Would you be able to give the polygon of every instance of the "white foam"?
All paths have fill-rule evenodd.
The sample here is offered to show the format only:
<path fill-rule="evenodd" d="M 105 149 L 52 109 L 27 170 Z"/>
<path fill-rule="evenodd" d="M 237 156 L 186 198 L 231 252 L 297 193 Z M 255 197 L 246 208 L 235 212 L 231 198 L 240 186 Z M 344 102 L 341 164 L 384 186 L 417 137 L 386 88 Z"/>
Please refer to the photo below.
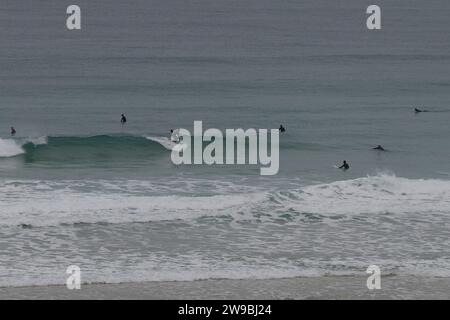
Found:
<path fill-rule="evenodd" d="M 172 184 L 166 186 L 145 181 L 137 182 L 123 181 L 0 181 L 0 225 L 11 225 L 28 224 L 36 226 L 105 222 L 110 223 L 141 222 L 182 219 L 190 220 L 205 216 L 231 215 L 234 219 L 251 219 L 257 215 L 259 219 L 270 220 L 288 212 L 306 213 L 332 219 L 346 217 L 351 218 L 359 215 L 369 218 L 388 213 L 399 219 L 405 214 L 416 214 L 427 219 L 440 219 L 450 211 L 450 181 L 400 178 L 392 175 L 377 175 L 363 178 L 309 186 L 294 190 L 275 192 L 225 184 L 214 189 L 201 181 L 193 181 L 194 186 L 185 183 L 176 187 Z M 209 190 L 209 194 L 204 193 Z"/>
<path fill-rule="evenodd" d="M 35 146 L 39 145 L 43 145 L 48 144 L 48 140 L 47 136 L 40 136 L 42 137 L 32 138 L 27 138 L 23 140 L 23 144 L 30 143 L 34 144 Z"/>
<path fill-rule="evenodd" d="M 15 140 L 11 139 L 1 139 L 0 137 L 0 157 L 12 157 L 25 153 L 25 152 L 21 146 L 22 145 Z"/>
<path fill-rule="evenodd" d="M 214 279 L 283 279 L 301 277 L 313 278 L 328 276 L 357 276 L 363 279 L 367 277 L 367 265 L 372 262 L 363 259 L 359 260 L 355 259 L 328 261 L 301 259 L 301 264 L 282 260 L 272 260 L 261 258 L 257 263 L 243 259 L 239 261 L 234 261 L 227 259 L 209 259 L 199 254 L 192 253 L 183 255 L 172 256 L 148 255 L 145 259 L 134 261 L 132 265 L 125 264 L 121 261 L 112 261 L 84 260 L 82 283 L 107 283 L 111 284 L 153 281 L 192 281 Z M 62 262 L 60 257 L 57 263 L 45 263 L 39 264 L 39 268 L 7 270 L 0 265 L 0 275 L 8 275 L 0 279 L 0 287 L 26 286 L 37 285 L 59 285 L 65 282 L 65 275 L 60 271 L 66 269 L 69 261 Z M 430 260 L 383 260 L 377 259 L 376 264 L 382 266 L 384 276 L 392 275 L 430 277 L 450 277 L 449 261 L 444 259 Z"/>
<path fill-rule="evenodd" d="M 61 187 L 65 184 L 60 182 L 55 184 L 51 182 L 39 181 L 33 183 L 9 182 L 0 183 L 0 225 L 18 225 L 23 224 L 37 226 L 45 226 L 65 224 L 105 222 L 109 223 L 142 222 L 183 219 L 188 220 L 206 216 L 225 215 L 236 212 L 240 212 L 255 203 L 261 202 L 264 198 L 264 194 L 253 194 L 251 201 L 248 194 L 239 194 L 196 196 L 170 195 L 164 196 L 140 195 L 122 190 L 107 192 L 96 189 L 87 192 L 79 191 L 80 187 L 78 182 L 66 182 L 66 187 Z M 81 189 L 85 186 L 82 182 Z"/>
<path fill-rule="evenodd" d="M 285 193 L 277 193 L 277 201 L 283 204 L 284 209 L 292 209 L 298 212 L 315 213 L 328 216 L 391 213 L 395 214 L 414 213 L 450 213 L 450 181 L 431 179 L 413 179 L 401 178 L 394 175 L 381 174 L 379 175 L 355 179 L 311 186 Z"/>
<path fill-rule="evenodd" d="M 48 139 L 45 135 L 40 137 L 35 138 L 29 137 L 31 138 L 8 139 L 4 139 L 0 138 L 0 157 L 13 157 L 25 153 L 25 150 L 23 148 L 24 145 L 30 143 L 34 144 L 35 146 L 39 145 L 48 144 Z"/>
<path fill-rule="evenodd" d="M 106 222 L 113 223 L 158 221 L 180 219 L 188 223 L 200 217 L 209 216 L 221 219 L 222 214 L 235 219 L 251 219 L 258 214 L 258 236 L 251 232 L 243 246 L 234 247 L 239 260 L 225 250 L 218 255 L 211 257 L 195 246 L 181 255 L 168 255 L 149 251 L 142 260 L 132 253 L 121 253 L 120 259 L 112 261 L 101 257 L 83 260 L 83 282 L 170 281 L 189 281 L 203 279 L 261 279 L 322 276 L 327 275 L 366 275 L 365 270 L 370 263 L 382 266 L 383 274 L 416 275 L 449 277 L 450 269 L 448 258 L 440 253 L 445 246 L 445 226 L 448 222 L 450 181 L 399 178 L 393 175 L 380 174 L 356 179 L 308 186 L 299 189 L 275 192 L 238 186 L 231 183 L 223 183 L 206 196 L 188 196 L 207 188 L 202 180 L 186 180 L 187 187 L 182 194 L 173 194 L 170 190 L 173 185 L 167 185 L 162 189 L 161 183 L 145 181 L 37 181 L 0 181 L 0 227 L 24 224 L 36 226 L 49 226 L 65 224 Z M 41 257 L 32 256 L 33 262 L 25 265 L 21 257 L 9 256 L 8 267 L 14 266 L 13 270 L 0 266 L 0 285 L 49 284 L 65 281 L 55 277 L 71 262 L 60 256 L 60 266 L 46 261 L 51 255 Z M 319 225 L 318 239 L 325 234 L 323 244 L 319 241 L 313 243 L 318 255 L 303 255 L 301 248 L 295 248 L 296 242 L 312 238 L 300 236 L 311 226 L 295 219 L 291 220 L 296 226 L 285 233 L 284 224 L 272 229 L 265 219 L 278 218 L 280 214 L 291 211 L 316 213 L 330 219 Z M 374 233 L 381 238 L 389 235 L 390 229 L 385 224 L 365 240 L 367 229 L 361 228 L 360 219 L 356 220 L 356 225 L 345 221 L 336 229 L 327 225 L 337 215 L 379 217 L 389 211 L 390 222 L 406 231 L 395 237 L 389 237 L 379 255 L 370 249 L 367 253 L 357 251 L 358 246 L 371 248 Z M 47 238 L 48 234 L 36 228 L 23 232 L 24 237 L 9 242 L 9 249 L 21 251 L 29 232 L 38 239 Z M 344 247 L 342 251 L 326 244 L 334 232 L 339 235 L 335 240 Z M 272 238 L 262 242 L 260 236 L 265 237 L 274 229 L 281 244 L 275 246 Z M 425 237 L 433 237 L 426 247 L 409 242 Z M 16 235 L 17 229 L 6 227 L 7 233 Z M 409 225 L 411 215 L 416 223 L 420 218 L 422 223 Z M 65 234 L 65 227 L 58 227 L 58 232 Z M 289 252 L 289 257 L 282 257 L 283 252 Z M 406 236 L 411 229 L 412 238 Z M 352 237 L 360 232 L 362 237 Z M 282 246 L 285 251 L 277 252 Z M 289 233 L 296 229 L 299 233 Z M 57 245 L 59 240 L 53 239 Z"/>

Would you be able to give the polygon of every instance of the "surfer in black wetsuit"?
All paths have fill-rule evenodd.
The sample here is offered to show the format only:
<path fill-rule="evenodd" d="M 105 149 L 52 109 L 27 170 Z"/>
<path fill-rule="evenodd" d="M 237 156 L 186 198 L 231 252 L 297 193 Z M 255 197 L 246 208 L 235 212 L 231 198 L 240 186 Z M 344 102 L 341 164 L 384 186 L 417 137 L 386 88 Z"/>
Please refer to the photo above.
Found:
<path fill-rule="evenodd" d="M 427 110 L 423 109 L 422 110 L 417 108 L 415 108 L 414 111 L 416 114 L 418 113 L 425 112 L 429 112 Z"/>
<path fill-rule="evenodd" d="M 378 146 L 371 149 L 376 150 L 385 151 L 385 149 L 380 145 L 378 145 Z"/>
<path fill-rule="evenodd" d="M 121 124 L 124 125 L 127 121 L 127 120 L 124 114 L 121 114 Z"/>
<path fill-rule="evenodd" d="M 16 133 L 16 131 L 14 127 L 11 127 L 11 136 L 14 136 Z"/>
<path fill-rule="evenodd" d="M 339 169 L 343 169 L 344 171 L 348 170 L 350 166 L 349 165 L 346 161 L 345 159 L 343 162 L 343 163 L 339 168 Z"/>
<path fill-rule="evenodd" d="M 279 130 L 280 132 L 284 132 L 287 130 L 282 126 L 284 125 L 280 125 Z"/>
<path fill-rule="evenodd" d="M 170 138 L 172 142 L 178 143 L 180 139 L 177 133 L 176 132 L 175 134 L 173 129 L 170 130 L 171 136 L 171 138 Z"/>

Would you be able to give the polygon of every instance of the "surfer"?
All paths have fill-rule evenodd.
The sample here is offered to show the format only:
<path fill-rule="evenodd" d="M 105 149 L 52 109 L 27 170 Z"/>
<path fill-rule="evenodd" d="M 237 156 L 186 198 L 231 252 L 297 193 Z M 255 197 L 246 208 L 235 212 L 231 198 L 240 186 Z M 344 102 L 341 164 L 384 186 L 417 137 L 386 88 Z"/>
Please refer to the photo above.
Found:
<path fill-rule="evenodd" d="M 427 110 L 421 109 L 423 110 L 416 108 L 414 109 L 415 113 L 428 112 Z"/>
<path fill-rule="evenodd" d="M 171 136 L 171 138 L 170 138 L 172 142 L 178 143 L 179 142 L 179 138 L 178 134 L 174 133 L 174 130 L 172 129 L 170 130 Z"/>
<path fill-rule="evenodd" d="M 280 125 L 279 130 L 280 132 L 284 132 L 287 130 L 282 126 L 284 125 Z"/>
<path fill-rule="evenodd" d="M 374 150 L 387 151 L 380 145 L 376 146 L 378 147 L 371 148 Z"/>
<path fill-rule="evenodd" d="M 346 160 L 344 160 L 342 165 L 339 167 L 337 168 L 342 169 L 345 171 L 349 169 L 350 167 L 348 163 L 347 164 Z"/>
<path fill-rule="evenodd" d="M 9 128 L 11 129 L 11 136 L 14 136 L 16 133 L 16 131 L 14 127 Z"/>
<path fill-rule="evenodd" d="M 127 121 L 127 120 L 124 114 L 121 114 L 121 124 L 124 125 Z"/>

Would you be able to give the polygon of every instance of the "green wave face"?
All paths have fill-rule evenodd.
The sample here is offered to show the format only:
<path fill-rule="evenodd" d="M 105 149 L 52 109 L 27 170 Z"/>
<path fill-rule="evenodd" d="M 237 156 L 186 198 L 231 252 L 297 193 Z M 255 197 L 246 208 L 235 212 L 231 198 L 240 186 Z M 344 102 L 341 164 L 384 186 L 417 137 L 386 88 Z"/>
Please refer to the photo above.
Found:
<path fill-rule="evenodd" d="M 36 145 L 30 142 L 23 145 L 26 154 L 20 155 L 24 157 L 26 162 L 59 162 L 80 164 L 81 163 L 112 162 L 115 161 L 134 161 L 140 159 L 142 160 L 159 156 L 167 156 L 168 152 L 163 146 L 156 142 L 147 139 L 143 137 L 131 136 L 119 136 L 100 135 L 89 137 L 48 137 L 47 144 L 40 144 Z"/>

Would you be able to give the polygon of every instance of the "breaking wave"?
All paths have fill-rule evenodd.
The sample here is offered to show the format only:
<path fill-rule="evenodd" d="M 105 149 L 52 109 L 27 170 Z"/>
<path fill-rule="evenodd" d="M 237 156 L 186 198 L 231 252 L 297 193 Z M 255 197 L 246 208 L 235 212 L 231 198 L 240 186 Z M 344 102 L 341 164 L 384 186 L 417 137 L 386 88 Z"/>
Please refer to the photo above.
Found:
<path fill-rule="evenodd" d="M 236 219 L 254 219 L 275 221 L 281 219 L 297 222 L 360 218 L 374 219 L 389 212 L 394 218 L 403 219 L 405 214 L 418 214 L 426 219 L 446 217 L 450 211 L 450 181 L 399 178 L 393 175 L 379 175 L 355 179 L 308 186 L 293 190 L 280 191 L 249 187 L 244 191 L 237 186 L 231 184 L 221 189 L 213 190 L 208 194 L 203 194 L 198 191 L 205 187 L 200 184 L 189 192 L 183 192 L 172 186 L 165 188 L 160 182 L 138 181 L 0 181 L 0 225 L 24 225 L 41 226 L 82 223 L 112 223 L 143 222 L 169 220 L 191 220 L 206 216 L 216 217 L 227 216 Z"/>
<path fill-rule="evenodd" d="M 8 158 L 22 155 L 35 156 L 40 159 L 64 160 L 71 157 L 76 157 L 81 158 L 101 155 L 105 157 L 113 158 L 120 155 L 125 155 L 128 157 L 148 156 L 150 154 L 165 154 L 165 148 L 170 150 L 171 142 L 167 137 L 153 137 L 149 138 L 138 136 L 132 136 L 97 135 L 84 137 L 72 136 L 73 137 L 55 136 L 32 138 L 14 138 L 0 139 L 0 158 Z"/>
<path fill-rule="evenodd" d="M 4 139 L 0 138 L 0 158 L 5 157 L 12 157 L 26 153 L 24 146 L 27 145 L 31 145 L 36 146 L 43 145 L 47 144 L 47 137 L 38 137 L 40 138 L 8 139 Z"/>

